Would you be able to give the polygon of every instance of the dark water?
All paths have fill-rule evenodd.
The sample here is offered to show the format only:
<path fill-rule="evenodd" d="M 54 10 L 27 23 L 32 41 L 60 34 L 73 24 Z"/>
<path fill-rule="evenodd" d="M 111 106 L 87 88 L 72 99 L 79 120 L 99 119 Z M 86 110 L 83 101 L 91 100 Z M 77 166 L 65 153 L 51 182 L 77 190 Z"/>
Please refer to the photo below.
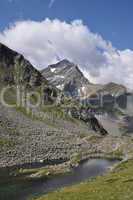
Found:
<path fill-rule="evenodd" d="M 77 168 L 73 169 L 71 174 L 69 174 L 61 176 L 57 176 L 50 179 L 44 180 L 26 181 L 20 181 L 15 183 L 10 180 L 9 178 L 9 183 L 8 183 L 5 191 L 5 187 L 2 186 L 4 185 L 0 185 L 0 200 L 26 200 L 30 198 L 31 197 L 40 195 L 48 193 L 48 192 L 56 190 L 61 188 L 65 186 L 69 186 L 78 183 L 88 180 L 104 173 L 108 170 L 108 168 L 118 161 L 114 160 L 98 159 L 90 159 L 90 160 L 82 162 Z"/>

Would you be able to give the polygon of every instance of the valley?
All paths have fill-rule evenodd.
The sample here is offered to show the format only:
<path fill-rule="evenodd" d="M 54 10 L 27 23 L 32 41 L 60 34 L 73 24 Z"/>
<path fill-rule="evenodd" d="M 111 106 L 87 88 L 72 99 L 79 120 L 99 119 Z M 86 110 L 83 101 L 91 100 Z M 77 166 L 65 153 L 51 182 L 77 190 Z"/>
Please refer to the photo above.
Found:
<path fill-rule="evenodd" d="M 66 200 L 65 193 L 68 193 L 68 199 L 72 198 L 76 190 L 81 190 L 81 199 L 88 199 L 93 197 L 92 186 L 98 190 L 97 185 L 103 181 L 103 184 L 107 183 L 106 176 L 115 183 L 115 179 L 117 167 L 112 167 L 115 162 L 122 167 L 118 173 L 123 174 L 129 167 L 129 173 L 132 173 L 131 167 L 133 156 L 133 125 L 132 105 L 133 107 L 132 95 L 125 86 L 114 83 L 110 83 L 103 85 L 93 84 L 86 78 L 77 65 L 67 60 L 63 60 L 40 71 L 39 71 L 28 61 L 21 55 L 0 43 L 0 92 L 1 96 L 0 107 L 0 197 L 3 200 L 8 200 L 10 195 L 17 195 L 17 189 L 19 197 L 13 196 L 14 200 L 23 200 L 31 195 L 36 196 L 35 192 L 42 194 L 61 189 L 61 191 L 50 194 L 39 199 L 46 199 L 53 200 L 59 199 Z M 70 194 L 71 188 L 60 189 L 63 186 L 77 184 L 100 175 L 107 171 L 110 166 L 113 171 L 103 177 L 99 177 L 95 180 L 89 183 L 83 183 L 84 187 L 84 191 L 82 194 L 82 185 L 72 186 L 72 194 Z M 95 169 L 93 174 L 92 170 L 93 166 Z M 78 196 L 74 196 L 75 200 L 77 200 Z M 117 180 L 121 183 L 121 178 Z M 91 189 L 86 190 L 87 186 Z M 24 194 L 21 190 L 25 190 Z M 94 196 L 94 199 L 98 196 Z"/>

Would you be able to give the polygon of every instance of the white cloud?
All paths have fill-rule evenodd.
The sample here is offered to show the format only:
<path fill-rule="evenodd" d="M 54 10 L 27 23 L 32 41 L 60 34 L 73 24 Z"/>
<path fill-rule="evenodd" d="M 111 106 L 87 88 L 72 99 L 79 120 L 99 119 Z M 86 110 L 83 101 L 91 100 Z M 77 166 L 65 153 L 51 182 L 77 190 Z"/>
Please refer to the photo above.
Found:
<path fill-rule="evenodd" d="M 87 26 L 85 26 L 81 20 L 77 20 L 70 22 L 72 23 L 63 22 L 57 19 L 54 20 L 46 19 L 40 22 L 30 21 L 25 21 L 17 22 L 13 25 L 6 29 L 0 33 L 0 41 L 7 45 L 11 48 L 23 54 L 26 58 L 30 60 L 33 65 L 40 69 L 45 67 L 49 64 L 57 62 L 57 60 L 66 58 L 78 64 L 85 73 L 88 78 L 92 81 L 96 83 L 106 83 L 112 81 L 123 84 L 133 89 L 133 50 L 128 49 L 121 51 L 114 48 L 110 42 L 106 41 L 98 34 L 92 33 Z"/>
<path fill-rule="evenodd" d="M 50 9 L 52 7 L 55 2 L 55 0 L 50 0 L 49 7 Z"/>

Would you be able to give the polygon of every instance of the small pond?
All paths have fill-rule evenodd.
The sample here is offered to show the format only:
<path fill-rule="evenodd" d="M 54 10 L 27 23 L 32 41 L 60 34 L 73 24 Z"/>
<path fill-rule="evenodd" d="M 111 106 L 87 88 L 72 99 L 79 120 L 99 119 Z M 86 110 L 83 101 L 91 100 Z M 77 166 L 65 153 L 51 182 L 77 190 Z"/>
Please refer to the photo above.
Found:
<path fill-rule="evenodd" d="M 97 159 L 90 159 L 88 160 L 83 162 L 76 168 L 72 169 L 72 173 L 60 176 L 56 176 L 46 180 L 33 180 L 28 181 L 24 179 L 15 182 L 12 178 L 8 177 L 8 173 L 6 177 L 7 181 L 6 180 L 6 185 L 1 183 L 0 186 L 0 199 L 3 200 L 26 200 L 33 196 L 36 196 L 41 194 L 45 194 L 49 192 L 54 191 L 61 188 L 65 186 L 69 186 L 85 181 L 89 180 L 92 178 L 94 178 L 99 175 L 103 175 L 108 169 L 110 167 L 117 162 L 119 162 L 117 160 Z M 2 173 L 1 170 L 0 173 Z"/>

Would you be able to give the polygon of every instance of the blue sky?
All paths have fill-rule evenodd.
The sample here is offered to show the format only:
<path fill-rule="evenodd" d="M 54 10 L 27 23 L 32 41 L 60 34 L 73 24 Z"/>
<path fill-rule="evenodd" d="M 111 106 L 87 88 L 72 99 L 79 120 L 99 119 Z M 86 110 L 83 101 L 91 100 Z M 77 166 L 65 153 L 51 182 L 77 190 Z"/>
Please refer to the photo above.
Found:
<path fill-rule="evenodd" d="M 126 86 L 133 89 L 133 28 L 132 24 L 133 14 L 133 0 L 0 0 L 0 41 L 11 48 L 22 54 L 38 69 L 42 69 L 62 59 L 68 59 L 77 64 L 89 80 L 94 83 L 102 83 L 102 84 L 114 81 L 115 82 Z"/>
<path fill-rule="evenodd" d="M 64 20 L 68 22 L 75 19 L 82 19 L 85 24 L 88 25 L 92 32 L 96 32 L 102 35 L 104 39 L 111 41 L 114 46 L 120 49 L 128 48 L 133 49 L 133 29 L 132 25 L 133 13 L 133 0 L 56 0 L 50 9 L 49 6 L 50 0 L 0 0 L 0 30 L 2 30 L 9 25 L 9 23 L 13 22 L 17 20 L 25 20 L 29 19 L 36 20 L 41 20 L 47 17 L 52 19 L 57 18 L 61 20 Z"/>

